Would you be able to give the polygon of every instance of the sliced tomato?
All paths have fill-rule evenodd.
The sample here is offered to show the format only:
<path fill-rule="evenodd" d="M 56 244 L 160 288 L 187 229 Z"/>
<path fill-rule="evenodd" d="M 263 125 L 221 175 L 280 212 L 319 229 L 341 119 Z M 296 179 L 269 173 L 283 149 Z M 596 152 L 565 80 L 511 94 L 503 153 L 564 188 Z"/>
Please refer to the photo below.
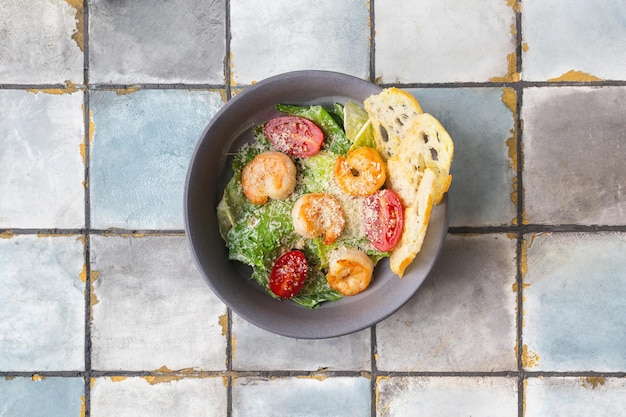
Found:
<path fill-rule="evenodd" d="M 301 289 L 306 279 L 308 270 L 308 262 L 303 252 L 296 250 L 291 250 L 278 258 L 275 262 L 270 274 L 269 283 L 269 287 L 272 292 L 279 297 L 284 298 L 290 298 L 296 295 Z"/>
<path fill-rule="evenodd" d="M 307 157 L 316 154 L 320 149 L 324 139 L 323 131 L 315 124 L 309 120 L 301 117 L 293 116 L 282 116 L 269 120 L 264 127 L 264 132 L 270 141 L 277 149 L 286 154 L 296 157 Z"/>
<path fill-rule="evenodd" d="M 364 199 L 362 214 L 365 233 L 376 249 L 384 252 L 392 250 L 398 242 L 402 234 L 404 221 L 404 211 L 398 195 L 392 189 L 382 189 Z"/>

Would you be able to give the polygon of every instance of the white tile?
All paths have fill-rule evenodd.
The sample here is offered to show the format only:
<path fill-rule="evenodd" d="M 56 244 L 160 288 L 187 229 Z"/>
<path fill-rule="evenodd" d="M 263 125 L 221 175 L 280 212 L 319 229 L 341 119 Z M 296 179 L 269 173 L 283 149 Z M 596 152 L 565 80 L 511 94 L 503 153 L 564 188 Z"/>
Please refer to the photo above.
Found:
<path fill-rule="evenodd" d="M 0 228 L 84 228 L 85 190 L 83 183 L 85 174 L 80 145 L 84 142 L 83 92 L 60 95 L 11 90 L 0 90 L 0 113 L 2 117 L 0 124 L 0 201 Z"/>
<path fill-rule="evenodd" d="M 330 0 L 306 0 L 302 1 L 276 0 L 269 2 L 259 2 L 255 0 L 239 0 L 230 3 L 232 71 L 232 80 L 237 84 L 248 84 L 283 72 L 306 69 L 331 70 L 350 74 L 362 78 L 369 78 L 369 49 L 368 6 L 366 1 Z"/>
<path fill-rule="evenodd" d="M 514 37 L 511 32 L 515 21 L 514 10 L 501 0 L 420 0 L 408 2 L 400 0 L 387 0 L 375 2 L 375 22 L 376 76 L 386 83 L 478 81 L 488 81 L 493 78 L 504 77 L 509 73 L 509 55 L 515 52 Z"/>
<path fill-rule="evenodd" d="M 84 369 L 85 313 L 85 285 L 81 278 L 84 264 L 84 244 L 80 237 L 72 236 L 38 237 L 33 235 L 22 235 L 7 239 L 0 239 L 0 353 L 0 371 L 67 371 Z"/>
<path fill-rule="evenodd" d="M 432 417 L 460 417 L 464 416 L 481 417 L 518 417 L 517 394 L 517 379 L 508 377 L 396 377 L 388 378 L 382 377 L 377 381 L 377 417 L 409 417 L 422 415 Z"/>
<path fill-rule="evenodd" d="M 226 389 L 222 377 L 208 378 L 186 377 L 181 379 L 167 380 L 159 380 L 149 376 L 132 378 L 116 377 L 96 378 L 92 385 L 90 398 L 91 402 L 90 415 L 94 417 L 124 416 L 143 417 L 175 416 L 196 417 L 218 417 L 225 416 L 227 408 Z"/>

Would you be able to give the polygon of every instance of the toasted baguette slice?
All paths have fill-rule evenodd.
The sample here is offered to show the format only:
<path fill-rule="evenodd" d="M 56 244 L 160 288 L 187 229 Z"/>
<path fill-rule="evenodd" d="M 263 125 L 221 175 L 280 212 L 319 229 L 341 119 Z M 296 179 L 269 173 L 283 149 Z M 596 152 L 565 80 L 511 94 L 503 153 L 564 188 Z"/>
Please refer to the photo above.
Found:
<path fill-rule="evenodd" d="M 411 128 L 413 118 L 423 113 L 420 104 L 412 95 L 405 91 L 394 87 L 383 90 L 380 94 L 371 96 L 364 101 L 364 107 L 370 117 L 375 134 L 376 148 L 384 159 L 390 158 L 398 149 L 403 138 L 407 136 L 407 131 Z"/>
<path fill-rule="evenodd" d="M 420 105 L 413 96 L 399 89 L 391 88 L 365 99 L 364 106 L 374 127 L 374 132 L 377 149 L 387 163 L 387 187 L 397 192 L 404 206 L 405 222 L 404 229 L 400 242 L 392 252 L 390 262 L 392 271 L 402 277 L 406 268 L 410 264 L 421 249 L 433 206 L 439 203 L 449 188 L 451 181 L 450 169 L 454 150 L 452 139 L 436 118 L 429 114 L 423 113 Z"/>
<path fill-rule="evenodd" d="M 404 274 L 405 270 L 411 263 L 421 249 L 425 237 L 433 206 L 433 200 L 431 192 L 433 185 L 436 180 L 436 174 L 432 170 L 427 168 L 421 177 L 418 190 L 415 196 L 415 200 L 404 203 L 404 229 L 399 241 L 390 256 L 390 269 L 401 278 Z"/>

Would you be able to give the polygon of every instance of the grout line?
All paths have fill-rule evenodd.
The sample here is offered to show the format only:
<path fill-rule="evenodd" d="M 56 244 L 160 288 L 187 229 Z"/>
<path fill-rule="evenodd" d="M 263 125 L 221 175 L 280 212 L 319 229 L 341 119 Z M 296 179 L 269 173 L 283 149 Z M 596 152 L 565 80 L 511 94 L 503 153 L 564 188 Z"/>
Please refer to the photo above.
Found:
<path fill-rule="evenodd" d="M 224 68 L 224 84 L 225 89 L 226 101 L 230 100 L 232 96 L 232 88 L 231 84 L 232 80 L 231 65 L 232 65 L 231 58 L 231 27 L 230 4 L 230 0 L 225 0 L 225 45 Z"/>
<path fill-rule="evenodd" d="M 84 243 L 85 281 L 85 341 L 84 364 L 85 368 L 84 383 L 84 417 L 89 417 L 91 413 L 91 389 L 92 369 L 91 354 L 92 348 L 91 325 L 91 311 L 92 285 L 91 262 L 91 244 L 90 240 L 91 218 L 90 193 L 91 126 L 91 110 L 90 106 L 89 69 L 89 1 L 83 1 L 83 41 L 84 77 L 83 82 L 85 86 L 83 115 L 84 119 L 84 155 L 85 173 L 84 177 L 85 197 L 85 220 Z"/>
<path fill-rule="evenodd" d="M 370 43 L 369 58 L 369 80 L 372 84 L 376 82 L 376 50 L 375 33 L 376 35 L 375 26 L 375 0 L 369 0 L 369 27 L 370 31 L 369 36 Z"/>
<path fill-rule="evenodd" d="M 371 328 L 370 336 L 371 338 L 370 344 L 371 346 L 371 354 L 370 358 L 371 364 L 370 386 L 371 392 L 371 417 L 376 417 L 377 407 L 377 382 L 379 374 L 377 364 L 377 342 L 376 323 Z"/>

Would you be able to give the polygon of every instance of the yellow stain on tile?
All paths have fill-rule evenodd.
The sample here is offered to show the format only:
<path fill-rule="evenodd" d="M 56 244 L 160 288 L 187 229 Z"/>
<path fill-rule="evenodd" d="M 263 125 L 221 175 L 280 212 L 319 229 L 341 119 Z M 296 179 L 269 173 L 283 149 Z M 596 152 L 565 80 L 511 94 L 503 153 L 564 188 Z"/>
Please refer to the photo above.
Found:
<path fill-rule="evenodd" d="M 228 315 L 226 314 L 222 314 L 224 315 L 220 315 L 218 319 L 218 322 L 222 329 L 222 333 L 221 331 L 222 336 L 226 336 L 227 335 L 228 321 Z"/>
<path fill-rule="evenodd" d="M 233 60 L 233 56 L 232 52 L 230 52 L 229 57 L 230 77 L 230 83 L 231 87 L 236 86 L 237 86 L 237 83 L 235 79 L 236 78 L 234 65 Z"/>
<path fill-rule="evenodd" d="M 527 52 L 529 49 L 528 43 L 524 42 L 522 44 L 522 50 L 523 52 Z"/>
<path fill-rule="evenodd" d="M 522 382 L 522 411 L 521 415 L 524 416 L 526 415 L 526 400 L 527 396 L 526 394 L 527 390 L 527 386 L 528 380 L 526 379 L 525 378 Z M 541 377 L 542 376 L 538 377 L 541 378 Z"/>
<path fill-rule="evenodd" d="M 528 254 L 528 243 L 525 238 L 522 242 L 520 250 L 520 260 L 521 276 L 523 280 L 526 276 L 528 271 L 527 252 Z"/>
<path fill-rule="evenodd" d="M 72 38 L 76 43 L 81 51 L 84 51 L 84 4 L 83 0 L 66 0 L 67 4 L 75 10 L 76 30 L 72 36 Z"/>
<path fill-rule="evenodd" d="M 79 275 L 80 280 L 84 283 L 86 283 L 87 279 L 87 268 L 86 264 L 83 264 L 83 267 Z"/>
<path fill-rule="evenodd" d="M 131 86 L 127 86 L 124 88 L 120 88 L 115 90 L 117 95 L 124 95 L 131 94 L 140 90 L 140 87 L 137 85 L 133 85 Z"/>
<path fill-rule="evenodd" d="M 95 384 L 96 380 L 95 376 L 94 378 L 93 376 L 90 380 L 90 388 L 93 388 Z"/>
<path fill-rule="evenodd" d="M 494 77 L 490 78 L 490 81 L 495 82 L 516 82 L 520 80 L 520 74 L 517 70 L 517 57 L 515 51 L 507 55 L 507 59 L 508 63 L 507 72 L 504 76 L 498 77 Z"/>
<path fill-rule="evenodd" d="M 586 377 L 581 377 L 582 382 L 584 387 L 588 389 L 596 389 L 598 386 L 605 385 L 606 382 L 604 377 L 596 377 L 588 376 Z"/>
<path fill-rule="evenodd" d="M 80 412 L 80 416 L 83 417 L 86 415 L 86 410 L 85 397 L 84 395 L 80 397 L 81 399 L 81 405 Z"/>
<path fill-rule="evenodd" d="M 27 89 L 26 91 L 36 94 L 40 93 L 49 94 L 55 94 L 59 95 L 64 94 L 70 94 L 78 91 L 77 85 L 73 83 L 69 80 L 65 80 L 65 88 L 59 88 L 37 89 Z"/>
<path fill-rule="evenodd" d="M 329 378 L 330 375 L 321 373 L 315 373 L 317 374 L 303 375 L 296 376 L 296 378 L 303 379 L 310 379 L 320 381 L 320 382 L 325 380 L 325 379 Z"/>
<path fill-rule="evenodd" d="M 113 382 L 121 382 L 127 379 L 129 377 L 125 376 L 110 376 L 109 379 Z"/>
<path fill-rule="evenodd" d="M 82 143 L 79 144 L 79 149 L 83 163 L 86 164 L 86 150 L 87 142 L 90 148 L 92 146 L 95 129 L 95 125 L 93 121 L 93 112 L 90 108 L 89 112 L 88 133 L 88 140 L 86 141 L 84 136 Z M 83 180 L 83 184 L 87 189 L 87 183 Z M 84 104 L 83 106 L 83 114 L 84 112 Z"/>
<path fill-rule="evenodd" d="M 38 374 L 33 374 L 31 378 L 32 381 L 40 381 L 45 380 L 45 377 Z"/>
<path fill-rule="evenodd" d="M 160 375 L 158 376 L 142 376 L 141 378 L 145 380 L 150 384 L 153 385 L 170 382 L 182 379 L 185 377 L 181 375 Z"/>
<path fill-rule="evenodd" d="M 602 79 L 593 75 L 581 71 L 571 70 L 558 77 L 546 80 L 549 82 L 585 82 L 602 81 Z"/>
<path fill-rule="evenodd" d="M 538 366 L 540 358 L 538 354 L 530 350 L 526 344 L 522 348 L 522 354 L 521 358 L 522 360 L 522 364 L 524 368 L 530 368 Z"/>
<path fill-rule="evenodd" d="M 91 280 L 90 281 L 90 321 L 93 322 L 93 307 L 99 303 L 99 301 L 95 293 L 95 282 L 99 279 L 100 275 L 99 271 L 95 270 L 92 269 L 90 275 Z"/>
<path fill-rule="evenodd" d="M 521 12 L 522 6 L 523 5 L 516 0 L 505 0 L 510 8 L 515 12 Z"/>
<path fill-rule="evenodd" d="M 376 378 L 375 395 L 376 409 L 379 410 L 378 404 L 380 403 L 380 393 L 379 388 L 381 381 L 390 379 L 390 377 L 388 376 L 379 376 Z M 383 416 L 385 415 L 388 409 L 391 405 L 391 402 L 390 402 L 386 404 L 380 409 L 380 415 Z"/>
<path fill-rule="evenodd" d="M 512 178 L 512 191 L 510 195 L 511 200 L 516 207 L 519 203 L 519 193 L 520 195 L 519 184 L 517 174 L 519 166 L 519 162 L 520 156 L 523 158 L 523 154 L 519 156 L 517 146 L 517 139 L 518 135 L 517 128 L 518 113 L 517 106 L 517 93 L 513 88 L 505 87 L 502 91 L 501 101 L 512 114 L 513 122 L 513 127 L 510 131 L 510 135 L 505 142 L 507 149 L 507 155 L 509 159 L 511 168 L 516 175 Z M 518 220 L 516 216 L 511 222 L 516 225 Z M 525 213 L 522 218 L 525 219 Z"/>
<path fill-rule="evenodd" d="M 517 282 L 516 282 L 512 284 L 512 291 L 516 293 L 517 293 L 520 287 L 519 286 Z M 530 287 L 531 284 L 527 283 L 522 283 L 521 287 L 522 289 Z"/>
<path fill-rule="evenodd" d="M 0 239 L 10 239 L 14 237 L 15 236 L 12 230 L 6 230 L 1 233 L 0 234 Z"/>

